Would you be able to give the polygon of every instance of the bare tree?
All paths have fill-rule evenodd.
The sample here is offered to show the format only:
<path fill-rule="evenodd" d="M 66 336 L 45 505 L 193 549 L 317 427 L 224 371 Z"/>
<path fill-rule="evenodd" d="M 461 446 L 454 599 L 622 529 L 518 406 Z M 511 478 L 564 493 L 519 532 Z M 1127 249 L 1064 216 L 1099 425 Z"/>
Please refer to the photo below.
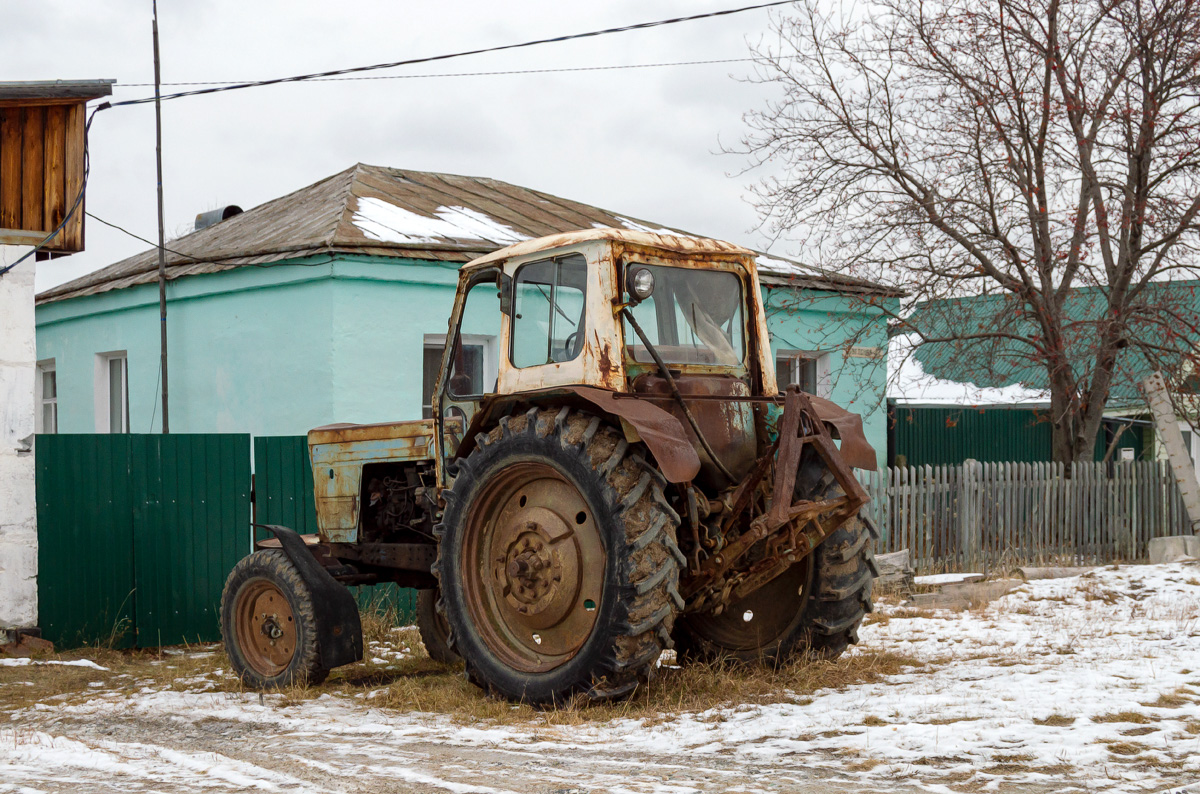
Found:
<path fill-rule="evenodd" d="M 828 2 L 800 0 L 794 14 L 775 18 L 774 40 L 757 48 L 761 79 L 778 83 L 783 97 L 750 115 L 745 150 L 774 173 L 755 188 L 760 210 L 773 232 L 800 238 L 806 258 L 834 271 L 879 279 L 908 290 L 913 299 L 897 324 L 922 342 L 948 345 L 979 371 L 1017 359 L 1039 370 L 1050 390 L 1054 459 L 1068 462 L 1090 456 L 1114 380 L 1148 368 L 1165 368 L 1180 381 L 1193 371 L 1200 319 L 1190 295 L 1168 287 L 1196 274 L 1200 205 L 1200 0 L 880 0 L 842 16 L 824 12 Z M 980 322 L 976 303 L 969 318 L 956 297 L 993 295 L 986 322 Z"/>

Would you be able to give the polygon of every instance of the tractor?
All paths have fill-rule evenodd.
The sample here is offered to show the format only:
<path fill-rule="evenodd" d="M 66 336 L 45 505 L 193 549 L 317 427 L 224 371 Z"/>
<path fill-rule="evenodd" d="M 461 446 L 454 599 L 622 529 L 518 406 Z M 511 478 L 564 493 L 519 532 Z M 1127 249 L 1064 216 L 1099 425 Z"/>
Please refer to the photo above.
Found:
<path fill-rule="evenodd" d="M 322 681 L 330 669 L 363 658 L 359 610 L 347 586 L 390 582 L 418 590 L 418 628 L 431 658 L 463 664 L 469 680 L 491 694 L 534 705 L 626 696 L 652 675 L 664 649 L 674 648 L 680 661 L 721 659 L 779 664 L 801 654 L 833 658 L 857 640 L 856 630 L 871 606 L 874 529 L 861 509 L 868 499 L 851 468 L 876 468 L 858 416 L 797 387 L 777 385 L 753 252 L 730 243 L 679 235 L 596 228 L 519 242 L 462 266 L 429 419 L 378 424 L 324 426 L 308 433 L 319 534 L 304 536 L 280 525 L 229 573 L 221 602 L 221 627 L 231 665 L 249 687 L 265 689 Z"/>

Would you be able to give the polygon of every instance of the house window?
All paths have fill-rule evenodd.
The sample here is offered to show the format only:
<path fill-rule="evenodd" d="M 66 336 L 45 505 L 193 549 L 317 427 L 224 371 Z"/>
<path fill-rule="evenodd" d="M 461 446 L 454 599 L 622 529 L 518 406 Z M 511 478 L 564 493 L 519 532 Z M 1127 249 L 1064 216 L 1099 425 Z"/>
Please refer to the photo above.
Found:
<path fill-rule="evenodd" d="M 57 388 L 55 359 L 42 360 L 37 363 L 37 379 L 35 384 L 37 409 L 35 428 L 36 433 L 57 433 Z"/>
<path fill-rule="evenodd" d="M 780 350 L 776 353 L 776 376 L 778 389 L 782 393 L 788 385 L 796 384 L 804 392 L 828 399 L 831 389 L 829 370 L 829 354 L 811 351 Z"/>
<path fill-rule="evenodd" d="M 463 334 L 462 357 L 461 362 L 453 362 L 456 376 L 465 375 L 460 391 L 464 394 L 481 394 L 495 390 L 498 369 L 496 358 L 496 336 L 488 335 Z M 422 417 L 426 419 L 433 418 L 432 399 L 439 375 L 445 344 L 445 335 L 426 335 L 424 340 L 423 369 Z"/>
<path fill-rule="evenodd" d="M 128 385 L 127 354 L 125 350 L 96 354 L 95 403 L 96 431 L 103 433 L 129 433 Z"/>

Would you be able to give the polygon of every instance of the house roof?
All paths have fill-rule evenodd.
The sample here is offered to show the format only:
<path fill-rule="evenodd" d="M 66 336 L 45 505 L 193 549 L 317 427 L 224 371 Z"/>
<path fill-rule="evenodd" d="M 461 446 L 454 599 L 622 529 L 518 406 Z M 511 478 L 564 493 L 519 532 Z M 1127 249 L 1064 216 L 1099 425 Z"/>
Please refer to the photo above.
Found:
<path fill-rule="evenodd" d="M 0 100 L 65 100 L 70 99 L 87 100 L 111 95 L 112 85 L 117 81 L 110 79 L 95 79 L 95 80 L 11 81 L 0 82 Z"/>
<path fill-rule="evenodd" d="M 924 302 L 918 305 L 905 324 L 933 338 L 957 338 L 952 341 L 923 343 L 912 348 L 912 356 L 926 375 L 950 381 L 970 383 L 978 388 L 1029 390 L 1048 393 L 1050 386 L 1045 364 L 1030 346 L 1016 339 L 1040 340 L 1042 334 L 1019 297 L 1010 294 L 973 296 Z M 1138 383 L 1157 368 L 1185 367 L 1197 341 L 1194 329 L 1200 328 L 1200 280 L 1177 280 L 1152 283 L 1142 290 L 1138 303 L 1127 319 L 1127 332 L 1134 339 L 1154 342 L 1158 347 L 1156 360 L 1149 360 L 1133 344 L 1118 350 L 1109 392 L 1110 407 L 1144 405 Z M 1076 373 L 1090 373 L 1095 367 L 1100 326 L 1108 311 L 1106 289 L 1094 287 L 1072 288 L 1063 303 L 1063 350 Z"/>
<path fill-rule="evenodd" d="M 579 229 L 614 227 L 637 231 L 687 234 L 581 203 L 493 179 L 406 170 L 361 164 L 169 243 L 165 259 L 168 279 L 328 254 L 355 254 L 455 262 L 464 262 L 521 241 Z M 38 294 L 39 305 L 157 281 L 157 249 L 151 249 Z M 867 281 L 825 272 L 793 262 L 759 255 L 759 271 L 765 283 L 807 288 L 877 294 L 895 294 L 887 289 Z"/>

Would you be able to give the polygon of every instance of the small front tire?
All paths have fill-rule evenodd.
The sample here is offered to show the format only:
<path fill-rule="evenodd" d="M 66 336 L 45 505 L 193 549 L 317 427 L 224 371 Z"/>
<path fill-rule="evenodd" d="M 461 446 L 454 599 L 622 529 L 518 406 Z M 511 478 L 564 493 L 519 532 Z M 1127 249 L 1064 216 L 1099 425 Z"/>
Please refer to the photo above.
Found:
<path fill-rule="evenodd" d="M 230 664 L 243 683 L 252 689 L 267 690 L 296 685 L 315 685 L 324 680 L 328 672 L 320 663 L 313 595 L 285 553 L 280 550 L 259 550 L 237 562 L 227 579 L 221 599 L 221 630 Z"/>

